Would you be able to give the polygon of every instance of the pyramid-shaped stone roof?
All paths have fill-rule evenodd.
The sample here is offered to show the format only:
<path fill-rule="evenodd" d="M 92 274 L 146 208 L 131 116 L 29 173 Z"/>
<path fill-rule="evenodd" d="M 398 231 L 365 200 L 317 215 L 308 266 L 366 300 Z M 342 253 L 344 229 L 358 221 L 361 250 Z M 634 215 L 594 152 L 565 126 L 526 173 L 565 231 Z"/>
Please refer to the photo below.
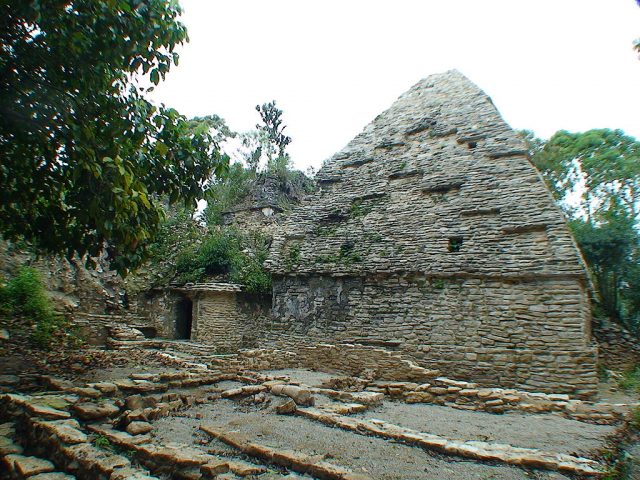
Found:
<path fill-rule="evenodd" d="M 494 276 L 515 278 L 565 276 L 585 278 L 583 265 L 564 218 L 538 172 L 528 159 L 523 141 L 504 121 L 488 96 L 458 71 L 451 71 L 431 76 L 419 82 L 372 122 L 341 151 L 328 160 L 317 175 L 319 190 L 293 211 L 275 241 L 266 266 L 276 275 L 356 275 L 415 273 L 437 276 Z"/>

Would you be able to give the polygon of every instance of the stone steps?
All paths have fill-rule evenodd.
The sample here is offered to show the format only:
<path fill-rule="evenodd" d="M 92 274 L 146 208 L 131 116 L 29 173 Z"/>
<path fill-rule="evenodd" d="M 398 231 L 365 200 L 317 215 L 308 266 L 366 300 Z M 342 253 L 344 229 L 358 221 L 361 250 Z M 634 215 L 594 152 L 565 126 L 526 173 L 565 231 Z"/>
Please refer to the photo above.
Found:
<path fill-rule="evenodd" d="M 480 441 L 461 441 L 449 439 L 441 436 L 413 430 L 379 420 L 362 420 L 313 408 L 297 408 L 295 413 L 303 417 L 332 427 L 336 427 L 353 432 L 360 435 L 371 435 L 386 439 L 393 440 L 450 455 L 473 459 L 474 460 L 498 462 L 517 466 L 541 469 L 592 477 L 603 477 L 606 472 L 603 465 L 591 459 L 577 456 L 543 451 L 535 449 L 516 447 L 506 444 L 492 443 Z"/>
<path fill-rule="evenodd" d="M 10 424 L 2 424 L 0 443 L 4 445 L 3 452 L 15 451 L 4 455 L 1 460 L 11 480 L 102 480 L 157 480 L 156 476 L 151 476 L 147 470 L 133 465 L 129 459 L 117 453 L 99 448 L 91 439 L 81 423 L 74 419 L 69 411 L 71 404 L 79 399 L 76 395 L 50 394 L 42 396 L 6 395 L 1 398 L 2 417 L 8 416 L 14 421 Z"/>

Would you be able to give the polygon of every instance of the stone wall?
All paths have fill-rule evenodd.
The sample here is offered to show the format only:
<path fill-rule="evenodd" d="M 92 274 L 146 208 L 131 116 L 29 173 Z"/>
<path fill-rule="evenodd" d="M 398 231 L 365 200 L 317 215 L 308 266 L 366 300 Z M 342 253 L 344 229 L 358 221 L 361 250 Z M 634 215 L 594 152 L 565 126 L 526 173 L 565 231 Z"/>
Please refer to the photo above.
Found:
<path fill-rule="evenodd" d="M 275 236 L 267 266 L 275 276 L 273 337 L 289 337 L 293 345 L 301 339 L 328 342 L 355 342 L 395 349 L 419 363 L 480 384 L 586 395 L 595 392 L 597 352 L 591 341 L 588 281 L 583 262 L 563 216 L 535 167 L 530 163 L 523 140 L 502 119 L 489 97 L 460 73 L 453 71 L 426 78 L 410 89 L 325 164 L 316 176 L 321 188 L 290 213 L 282 230 Z"/>
<path fill-rule="evenodd" d="M 175 291 L 170 289 L 154 289 L 139 295 L 133 307 L 136 311 L 143 313 L 146 320 L 142 325 L 133 325 L 137 327 L 143 326 L 153 328 L 157 337 L 173 339 L 171 338 L 176 338 L 176 322 L 178 303 L 182 299 L 182 295 Z"/>
<path fill-rule="evenodd" d="M 598 343 L 599 351 L 599 359 L 606 368 L 617 371 L 623 372 L 634 368 L 640 364 L 640 339 L 620 325 L 606 320 L 594 321 L 594 336 Z"/>
<path fill-rule="evenodd" d="M 266 323 L 265 319 L 270 309 L 270 304 L 268 300 L 258 296 L 253 296 L 237 292 L 199 292 L 191 297 L 193 301 L 193 316 L 192 339 L 202 343 L 215 346 L 220 353 L 227 353 L 236 351 L 241 348 L 248 348 L 256 346 Z"/>
<path fill-rule="evenodd" d="M 482 385 L 552 392 L 563 392 L 586 396 L 594 392 L 596 381 L 596 348 L 590 345 L 589 307 L 583 284 L 575 280 L 558 279 L 524 280 L 519 281 L 473 278 L 439 278 L 413 275 L 409 277 L 373 277 L 366 279 L 354 277 L 278 277 L 274 283 L 274 313 L 267 337 L 281 341 L 286 338 L 292 345 L 302 341 L 341 342 L 379 346 L 400 352 L 421 366 L 440 370 L 450 376 L 474 381 Z"/>
<path fill-rule="evenodd" d="M 272 342 L 272 347 L 246 350 L 241 351 L 234 365 L 240 368 L 252 370 L 265 370 L 299 368 L 325 372 L 346 374 L 353 376 L 392 381 L 399 381 L 426 382 L 438 375 L 439 371 L 421 367 L 409 360 L 400 352 L 394 352 L 378 347 L 350 344 L 331 344 L 300 340 L 296 343 L 290 342 L 288 337 L 285 336 Z"/>

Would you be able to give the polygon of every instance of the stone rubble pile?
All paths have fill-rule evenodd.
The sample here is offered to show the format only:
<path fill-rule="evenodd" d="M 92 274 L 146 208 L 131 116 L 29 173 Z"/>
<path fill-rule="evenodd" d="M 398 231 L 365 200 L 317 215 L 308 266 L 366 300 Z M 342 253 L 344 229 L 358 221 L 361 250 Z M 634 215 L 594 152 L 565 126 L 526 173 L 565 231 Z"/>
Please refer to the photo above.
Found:
<path fill-rule="evenodd" d="M 310 457 L 267 448 L 258 443 L 241 439 L 234 434 L 204 425 L 202 429 L 260 460 L 257 465 L 223 457 L 196 446 L 156 442 L 152 422 L 200 404 L 229 399 L 243 405 L 259 404 L 266 414 L 292 414 L 353 431 L 388 438 L 455 456 L 588 475 L 601 475 L 602 467 L 593 460 L 494 443 L 457 441 L 373 420 L 356 420 L 346 415 L 364 412 L 386 400 L 435 403 L 452 407 L 501 413 L 520 411 L 531 413 L 553 412 L 578 420 L 596 423 L 626 422 L 629 406 L 582 402 L 563 395 L 535 393 L 495 388 L 479 388 L 476 384 L 435 376 L 435 372 L 405 363 L 385 352 L 383 357 L 389 362 L 399 362 L 401 372 L 418 381 L 384 380 L 376 377 L 377 371 L 358 369 L 363 377 L 353 378 L 339 376 L 318 387 L 311 387 L 282 376 L 276 376 L 246 369 L 241 355 L 229 356 L 224 368 L 134 373 L 125 378 L 80 384 L 45 375 L 38 377 L 39 386 L 32 388 L 30 393 L 5 393 L 0 398 L 0 444 L 1 461 L 13 479 L 33 478 L 37 480 L 74 479 L 151 479 L 160 476 L 177 476 L 184 479 L 234 478 L 265 473 L 264 458 L 279 465 L 323 478 L 362 478 L 341 467 Z M 282 362 L 282 351 L 250 352 L 246 358 L 250 364 L 258 358 L 264 368 L 274 368 L 270 362 Z M 335 353 L 335 345 L 322 345 L 307 352 Z M 216 384 L 227 381 L 238 382 L 242 385 L 219 389 Z M 34 477 L 45 474 L 57 476 Z"/>
<path fill-rule="evenodd" d="M 408 403 L 424 403 L 442 405 L 460 409 L 484 411 L 492 413 L 503 413 L 511 411 L 518 411 L 530 413 L 542 413 L 553 412 L 572 419 L 589 423 L 602 424 L 613 424 L 625 421 L 633 408 L 638 408 L 640 404 L 615 404 L 600 402 L 591 402 L 571 399 L 569 395 L 519 391 L 514 389 L 490 388 L 482 388 L 474 383 L 453 380 L 443 377 L 437 377 L 429 383 L 419 384 L 408 382 L 392 382 L 376 381 L 369 384 L 366 390 L 382 392 L 393 398 L 398 398 Z"/>
<path fill-rule="evenodd" d="M 149 480 L 165 475 L 183 479 L 238 478 L 263 474 L 267 471 L 266 467 L 239 460 L 224 458 L 180 444 L 157 444 L 153 442 L 153 421 L 194 405 L 219 399 L 252 397 L 284 383 L 285 377 L 274 377 L 252 372 L 240 373 L 195 370 L 132 374 L 128 378 L 77 385 L 67 380 L 45 375 L 39 378 L 40 387 L 49 391 L 32 394 L 8 393 L 0 396 L 0 419 L 12 419 L 0 426 L 0 464 L 6 467 L 10 479 L 61 480 L 129 480 Z M 232 391 L 213 388 L 199 389 L 223 381 L 238 381 L 249 385 Z M 288 392 L 299 398 L 304 391 L 300 387 L 285 385 Z"/>

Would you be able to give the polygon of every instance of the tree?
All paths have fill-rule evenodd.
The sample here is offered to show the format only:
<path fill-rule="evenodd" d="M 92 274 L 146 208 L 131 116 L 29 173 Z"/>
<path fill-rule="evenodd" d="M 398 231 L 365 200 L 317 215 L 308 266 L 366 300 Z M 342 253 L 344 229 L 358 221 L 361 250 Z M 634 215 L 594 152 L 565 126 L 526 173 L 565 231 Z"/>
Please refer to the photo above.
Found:
<path fill-rule="evenodd" d="M 547 181 L 556 199 L 569 217 L 569 224 L 591 273 L 600 300 L 599 306 L 602 313 L 637 332 L 640 325 L 640 296 L 637 292 L 640 288 L 640 186 L 640 142 L 619 130 L 597 129 L 581 133 L 557 132 L 546 142 L 536 138 L 531 132 L 521 132 L 529 148 L 531 159 Z"/>
<path fill-rule="evenodd" d="M 143 95 L 149 90 L 140 86 L 141 75 L 157 86 L 178 58 L 173 48 L 187 40 L 186 28 L 177 19 L 182 11 L 175 0 L 11 0 L 0 5 L 0 215 L 0 233 L 9 240 L 22 238 L 32 243 L 38 251 L 96 256 L 106 249 L 112 266 L 122 271 L 139 264 L 146 255 L 146 245 L 163 219 L 163 202 L 193 204 L 202 197 L 205 180 L 224 171 L 226 160 L 219 152 L 207 121 L 190 123 L 173 109 L 153 106 Z"/>
<path fill-rule="evenodd" d="M 638 265 L 638 234 L 634 227 L 634 222 L 624 210 L 614 208 L 601 215 L 598 222 L 588 222 L 583 219 L 575 219 L 570 222 L 570 226 L 590 270 L 600 298 L 599 307 L 604 315 L 626 325 L 630 329 L 637 331 L 637 310 L 640 305 L 634 297 L 634 292 L 639 285 L 636 272 Z"/>
<path fill-rule="evenodd" d="M 640 221 L 640 142 L 620 130 L 596 129 L 581 133 L 570 133 L 566 131 L 560 131 L 555 134 L 540 148 L 533 152 L 532 160 L 548 181 L 557 198 L 562 202 L 566 202 L 570 194 L 579 199 L 578 206 L 579 214 L 584 214 L 588 221 L 599 212 L 607 212 L 615 202 L 634 218 Z"/>
<path fill-rule="evenodd" d="M 282 110 L 277 109 L 275 99 L 272 102 L 266 103 L 261 106 L 257 104 L 256 109 L 260 115 L 262 120 L 262 124 L 257 124 L 256 128 L 266 134 L 269 141 L 277 153 L 277 157 L 282 157 L 286 156 L 285 149 L 291 142 L 291 138 L 283 134 L 286 127 L 282 125 Z M 273 157 L 269 155 L 269 161 Z"/>

